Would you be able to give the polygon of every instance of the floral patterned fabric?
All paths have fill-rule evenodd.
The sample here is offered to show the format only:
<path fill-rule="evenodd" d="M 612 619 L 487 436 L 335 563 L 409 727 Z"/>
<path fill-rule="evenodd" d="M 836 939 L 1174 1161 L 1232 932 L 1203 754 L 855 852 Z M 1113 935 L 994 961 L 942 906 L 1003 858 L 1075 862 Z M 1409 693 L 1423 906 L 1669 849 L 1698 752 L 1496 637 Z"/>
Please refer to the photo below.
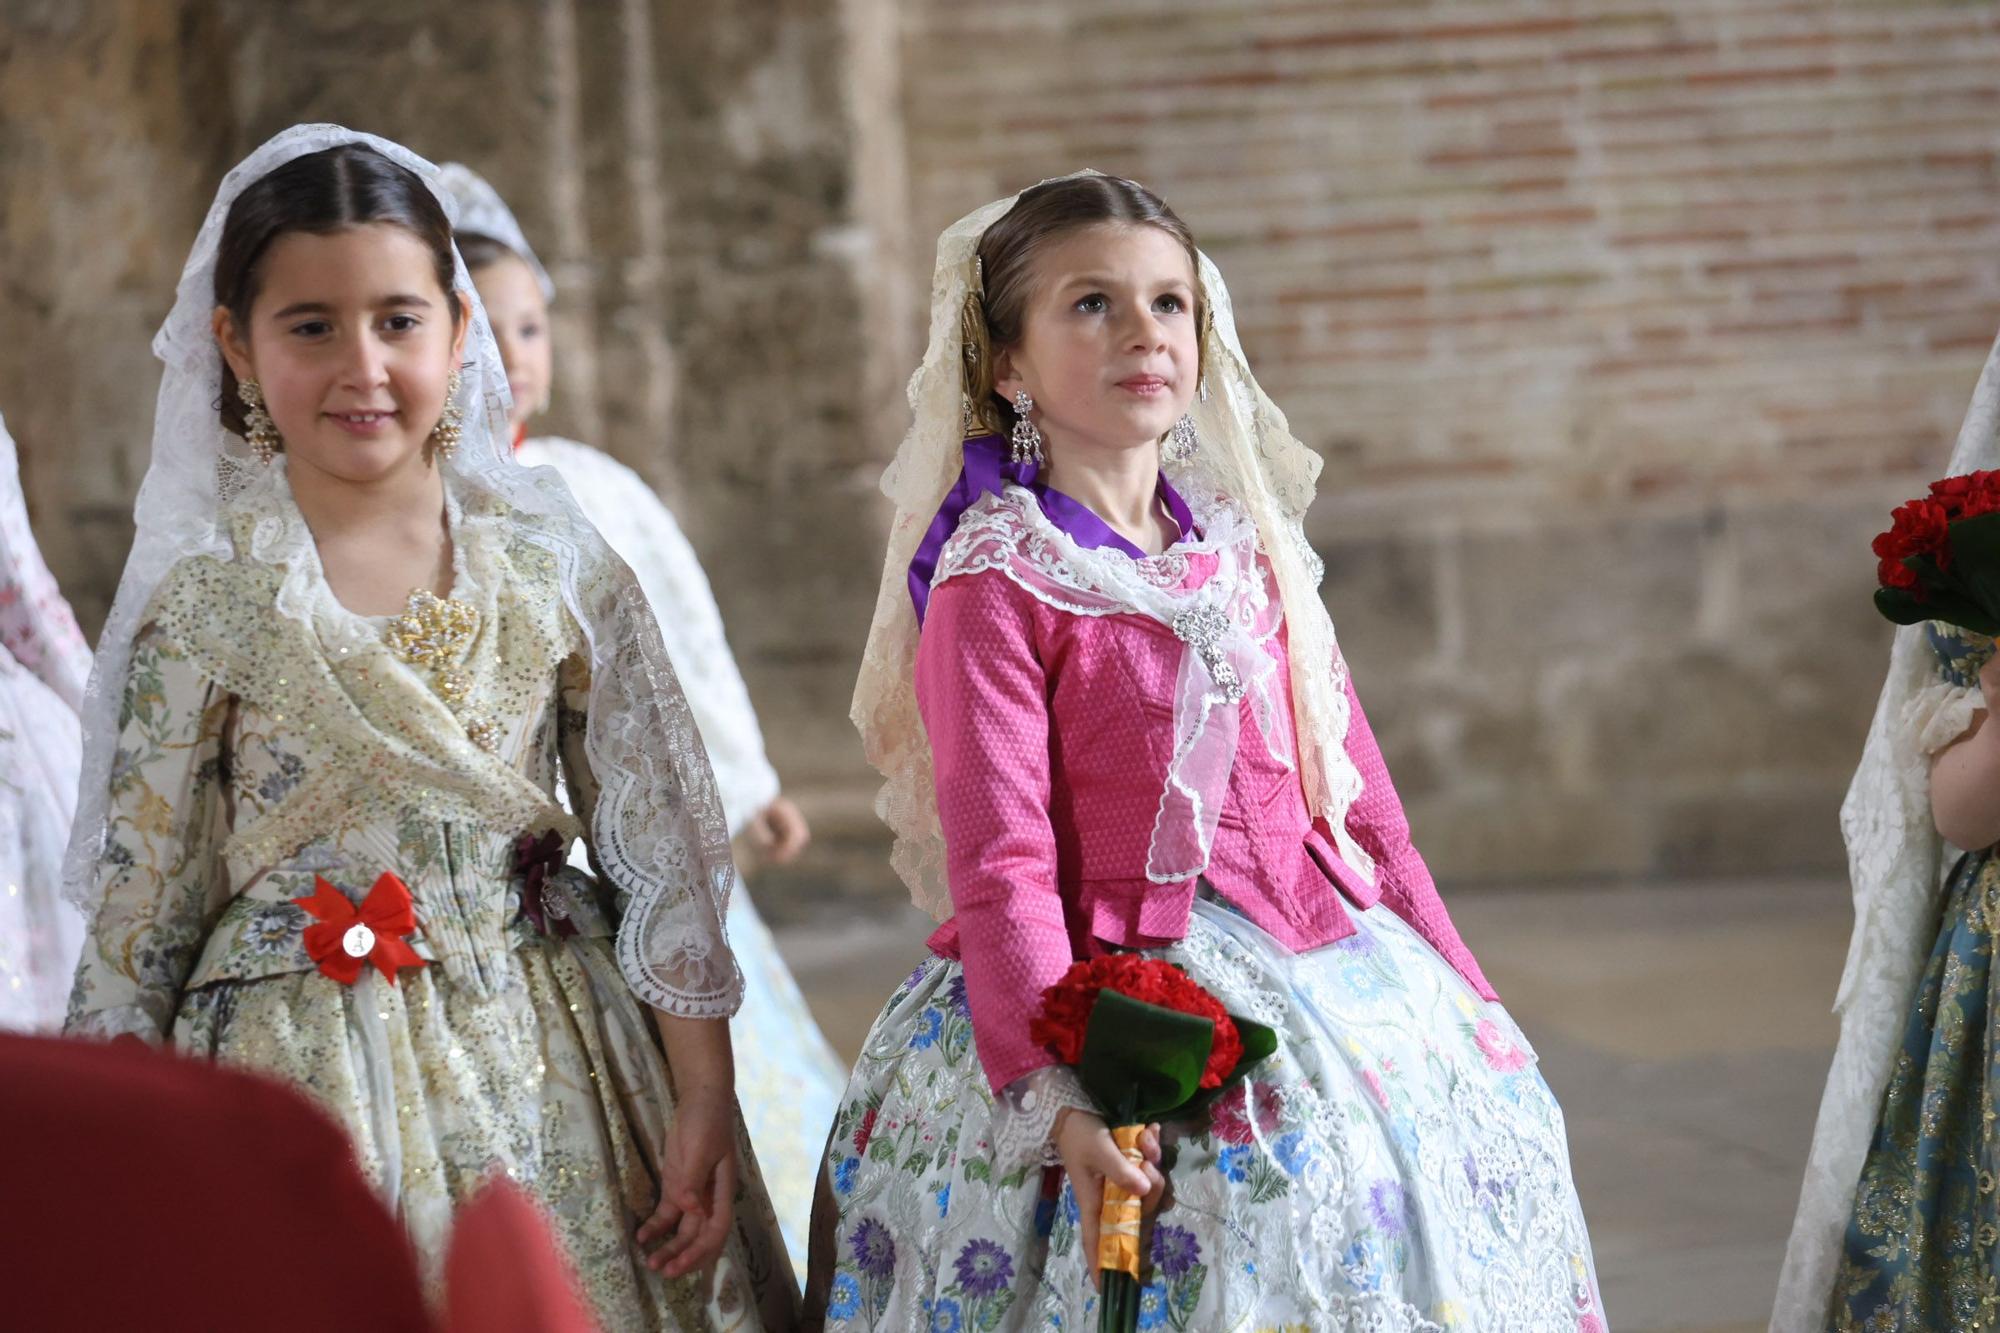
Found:
<path fill-rule="evenodd" d="M 810 1212 L 824 1145 L 845 1080 L 845 1068 L 823 1036 L 770 931 L 756 911 L 748 893 L 740 891 L 731 900 L 727 921 L 730 942 L 743 976 L 743 1000 L 731 1026 L 737 1097 L 795 1274 L 805 1273 Z"/>
<path fill-rule="evenodd" d="M 1357 934 L 1327 948 L 1296 956 L 1223 904 L 1207 897 L 1196 902 L 1186 938 L 1152 954 L 1180 964 L 1233 1011 L 1274 1026 L 1281 1049 L 1197 1122 L 1164 1128 L 1170 1191 L 1151 1230 L 1139 1323 L 1143 1330 L 1354 1330 L 1601 1333 L 1605 1325 L 1583 1218 L 1570 1178 L 1563 1119 L 1520 1032 L 1498 1004 L 1484 1001 L 1406 924 L 1383 906 L 1356 914 Z M 932 956 L 895 993 L 872 1029 L 847 1091 L 826 1162 L 829 1184 L 815 1218 L 815 1254 L 833 1257 L 814 1277 L 830 1329 L 1092 1329 L 1097 1314 L 1073 1196 L 1055 1169 L 995 1158 L 996 1104 L 975 1055 L 961 967 Z"/>
<path fill-rule="evenodd" d="M 552 799 L 559 770 L 585 822 L 597 790 L 584 753 L 590 678 L 551 563 L 520 541 L 506 511 L 454 511 L 455 597 L 478 609 L 479 632 L 454 663 L 469 716 L 493 725 L 494 749 L 467 745 L 468 724 L 431 694 L 433 675 L 382 651 L 382 626 L 343 611 L 318 582 L 313 626 L 326 660 L 297 662 L 297 646 L 257 639 L 299 624 L 254 601 L 260 567 L 220 563 L 163 581 L 158 614 L 138 638 L 126 679 L 101 896 L 69 1007 L 71 1032 L 137 1035 L 280 1076 L 307 1090 L 349 1131 L 361 1162 L 402 1218 L 435 1278 L 455 1206 L 497 1171 L 538 1193 L 607 1329 L 706 1330 L 789 1326 L 797 1293 L 747 1141 L 736 1233 L 712 1274 L 667 1283 L 643 1267 L 631 1234 L 657 1201 L 659 1158 L 674 1111 L 667 1070 L 648 1014 L 623 981 L 611 947 L 620 903 L 615 888 L 571 869 L 552 875 L 539 905 L 566 930 L 543 936 L 524 912 L 515 840 L 530 828 L 466 815 L 483 801 L 551 811 L 542 828 L 574 826 Z M 410 886 L 419 925 L 410 942 L 428 965 L 344 985 L 315 968 L 302 947 L 307 915 L 290 900 L 311 894 L 318 876 L 359 902 L 385 870 Z M 422 793 L 399 805 L 381 793 L 413 790 L 397 756 L 464 775 L 445 815 Z M 344 812 L 302 840 L 281 836 L 306 798 Z M 357 772 L 372 777 L 370 802 L 339 804 Z M 198 625 L 187 578 L 211 597 L 213 623 Z M 353 741 L 368 726 L 389 738 L 378 752 Z M 252 645 L 233 666 L 225 661 L 231 640 Z"/>
<path fill-rule="evenodd" d="M 1990 1092 L 2000 1056 L 1995 1021 L 1994 927 L 2000 923 L 2000 861 L 1989 852 L 1964 857 L 1950 876 L 1941 925 L 1899 1048 L 1854 1198 L 1825 1326 L 1834 1333 L 1873 1333 L 1877 1330 L 1992 1327 L 2000 1315 L 2000 1268 L 1996 1268 L 1996 1241 L 2000 1241 L 2000 1203 L 1994 1186 L 2000 1162 L 1996 1155 Z"/>

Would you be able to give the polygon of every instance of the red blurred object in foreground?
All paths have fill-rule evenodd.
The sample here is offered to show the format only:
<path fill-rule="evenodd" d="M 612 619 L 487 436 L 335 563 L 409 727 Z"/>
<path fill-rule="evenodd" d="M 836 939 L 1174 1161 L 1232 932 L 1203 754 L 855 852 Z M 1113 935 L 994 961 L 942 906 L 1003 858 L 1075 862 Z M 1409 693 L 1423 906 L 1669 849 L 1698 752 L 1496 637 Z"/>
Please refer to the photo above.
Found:
<path fill-rule="evenodd" d="M 549 1226 L 531 1199 L 504 1178 L 489 1184 L 459 1213 L 447 1261 L 448 1319 L 432 1323 L 405 1233 L 356 1166 L 346 1133 L 301 1095 L 274 1080 L 124 1041 L 109 1044 L 0 1034 L 0 1246 L 8 1278 L 0 1303 L 0 1327 L 48 1333 L 100 1333 L 108 1329 L 198 1330 L 213 1333 L 601 1333 L 565 1266 Z"/>
<path fill-rule="evenodd" d="M 415 1264 L 402 1231 L 360 1173 L 344 1132 L 296 1092 L 263 1078 L 125 1043 L 106 1044 L 0 1035 L 0 1173 L 6 1181 L 0 1213 L 0 1255 L 6 1255 L 5 1326 L 47 1333 L 97 1333 L 109 1329 L 200 1329 L 207 1333 L 354 1333 L 425 1333 L 430 1329 Z"/>
<path fill-rule="evenodd" d="M 575 1282 L 557 1249 L 547 1221 L 528 1195 L 506 1178 L 494 1178 L 458 1213 L 446 1263 L 448 1333 L 601 1333 L 600 1327 L 577 1292 Z"/>

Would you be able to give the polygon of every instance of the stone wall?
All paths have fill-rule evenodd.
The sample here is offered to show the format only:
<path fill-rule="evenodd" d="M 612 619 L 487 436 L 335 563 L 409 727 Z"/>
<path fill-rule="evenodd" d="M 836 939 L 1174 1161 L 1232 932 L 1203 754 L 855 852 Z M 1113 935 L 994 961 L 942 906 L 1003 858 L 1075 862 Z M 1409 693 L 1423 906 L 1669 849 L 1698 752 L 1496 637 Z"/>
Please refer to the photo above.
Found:
<path fill-rule="evenodd" d="M 1342 637 L 1431 861 L 1451 881 L 1811 868 L 1839 862 L 1833 818 L 1879 677 L 1886 634 L 1867 607 L 1868 539 L 1890 506 L 1939 465 L 2000 311 L 2000 183 L 1992 122 L 2000 101 L 2000 24 L 1989 5 L 1509 0 L 1323 5 L 1209 0 L 852 0 L 715 6 L 687 0 L 499 0 L 476 8 L 434 0 L 0 0 L 0 391 L 51 563 L 94 626 L 121 565 L 157 381 L 147 344 L 220 171 L 271 131 L 300 119 L 337 119 L 479 167 L 510 198 L 560 287 L 556 400 L 545 426 L 606 446 L 667 492 L 709 568 L 780 768 L 822 834 L 808 864 L 759 888 L 767 902 L 894 894 L 846 706 L 879 567 L 882 517 L 873 482 L 905 425 L 900 388 L 919 346 L 932 237 L 954 216 L 1002 192 L 1082 164 L 1138 176 L 1177 205 L 1228 274 L 1253 364 L 1328 468 L 1313 526 Z"/>
<path fill-rule="evenodd" d="M 916 232 L 930 235 L 978 201 L 1085 164 L 1139 178 L 1175 204 L 1223 268 L 1252 363 L 1297 430 L 1328 462 L 1310 533 L 1328 560 L 1327 599 L 1428 857 L 1452 881 L 1782 869 L 1842 865 L 1834 818 L 1878 688 L 1888 631 L 1871 613 L 1869 536 L 1942 463 L 2000 315 L 2000 17 L 1986 5 L 1502 0 L 1322 5 L 1181 0 L 1094 4 L 917 0 L 905 7 L 905 117 Z"/>

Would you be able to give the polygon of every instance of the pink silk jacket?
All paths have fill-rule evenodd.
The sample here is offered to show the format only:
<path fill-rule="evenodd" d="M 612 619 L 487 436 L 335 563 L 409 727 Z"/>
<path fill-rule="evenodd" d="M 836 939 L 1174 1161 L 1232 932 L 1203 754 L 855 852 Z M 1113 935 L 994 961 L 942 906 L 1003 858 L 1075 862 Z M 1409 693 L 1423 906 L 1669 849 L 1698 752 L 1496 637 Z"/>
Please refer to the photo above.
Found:
<path fill-rule="evenodd" d="M 918 651 L 915 687 L 933 754 L 954 915 L 929 939 L 934 953 L 962 961 L 979 1057 L 995 1091 L 1055 1059 L 1027 1035 L 1042 993 L 1075 959 L 1098 955 L 1107 946 L 1150 948 L 1184 936 L 1198 881 L 1153 884 L 1144 872 L 1168 763 L 1174 686 L 1184 645 L 1167 627 L 1139 614 L 1088 616 L 1062 612 L 1040 601 L 996 569 L 951 577 L 933 589 Z M 1308 811 L 1300 777 L 1270 756 L 1246 700 L 1233 771 L 1204 879 L 1255 924 L 1297 953 L 1355 934 L 1346 903 L 1365 910 L 1380 901 L 1415 929 L 1485 999 L 1496 997 L 1455 928 L 1411 839 L 1404 811 L 1350 683 L 1351 721 L 1345 745 L 1365 784 L 1346 818 L 1347 831 L 1378 863 L 1374 885 L 1348 866 Z M 1189 585 L 1197 585 L 1214 570 L 1213 555 L 1191 554 Z M 1290 687 L 1281 661 L 1282 717 L 1291 726 Z M 1283 630 L 1271 641 L 1274 655 L 1285 652 Z"/>

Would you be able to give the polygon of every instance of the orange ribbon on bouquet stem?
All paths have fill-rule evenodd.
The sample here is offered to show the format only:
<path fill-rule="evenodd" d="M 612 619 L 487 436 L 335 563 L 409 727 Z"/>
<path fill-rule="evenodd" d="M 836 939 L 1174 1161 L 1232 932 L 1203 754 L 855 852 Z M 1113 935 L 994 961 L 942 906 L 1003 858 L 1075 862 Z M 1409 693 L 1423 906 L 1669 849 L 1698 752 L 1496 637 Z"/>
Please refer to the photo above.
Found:
<path fill-rule="evenodd" d="M 1136 1282 L 1140 1275 L 1140 1235 L 1143 1216 L 1143 1199 L 1106 1179 L 1099 1220 L 1098 1269 L 1129 1274 Z M 1127 1159 L 1139 1165 L 1143 1159 L 1137 1144 L 1145 1126 L 1134 1124 L 1114 1127 L 1111 1131 L 1114 1141 Z"/>

